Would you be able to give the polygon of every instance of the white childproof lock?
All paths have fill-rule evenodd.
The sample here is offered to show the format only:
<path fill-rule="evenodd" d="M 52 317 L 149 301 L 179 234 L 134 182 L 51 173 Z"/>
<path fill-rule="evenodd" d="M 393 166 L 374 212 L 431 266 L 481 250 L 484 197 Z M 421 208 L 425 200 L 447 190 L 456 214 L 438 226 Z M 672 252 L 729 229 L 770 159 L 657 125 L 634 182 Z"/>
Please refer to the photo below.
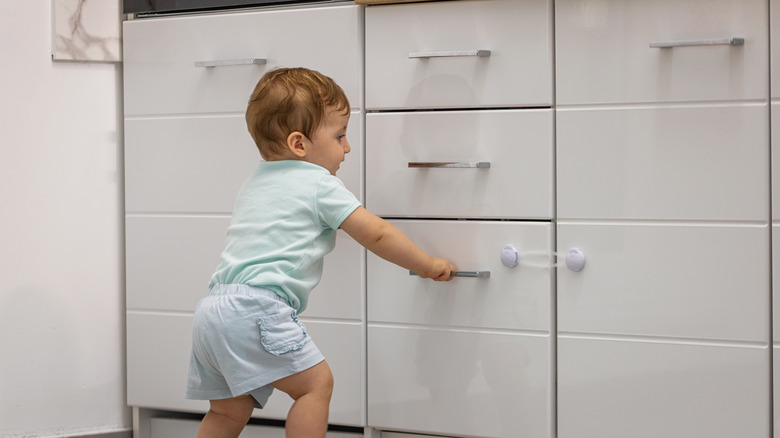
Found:
<path fill-rule="evenodd" d="M 511 244 L 506 244 L 501 253 L 501 259 L 502 263 L 505 267 L 512 268 L 520 264 L 531 267 L 540 268 L 551 268 L 558 267 L 559 263 L 550 259 L 557 258 L 560 254 L 554 251 L 550 251 L 530 252 L 521 254 L 515 246 Z M 565 261 L 566 267 L 573 271 L 578 272 L 584 268 L 586 259 L 584 253 L 578 248 L 571 248 L 566 255 Z M 539 260 L 544 257 L 548 260 Z"/>

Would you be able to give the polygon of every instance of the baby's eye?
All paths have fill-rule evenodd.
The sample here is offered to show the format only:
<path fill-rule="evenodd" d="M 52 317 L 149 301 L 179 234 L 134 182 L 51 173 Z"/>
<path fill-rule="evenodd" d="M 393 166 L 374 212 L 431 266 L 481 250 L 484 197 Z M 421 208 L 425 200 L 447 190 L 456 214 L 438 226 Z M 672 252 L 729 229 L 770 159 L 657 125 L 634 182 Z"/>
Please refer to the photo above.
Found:
<path fill-rule="evenodd" d="M 339 135 L 338 137 L 337 135 L 337 139 L 340 143 L 342 140 L 345 136 L 346 135 L 344 135 Z"/>

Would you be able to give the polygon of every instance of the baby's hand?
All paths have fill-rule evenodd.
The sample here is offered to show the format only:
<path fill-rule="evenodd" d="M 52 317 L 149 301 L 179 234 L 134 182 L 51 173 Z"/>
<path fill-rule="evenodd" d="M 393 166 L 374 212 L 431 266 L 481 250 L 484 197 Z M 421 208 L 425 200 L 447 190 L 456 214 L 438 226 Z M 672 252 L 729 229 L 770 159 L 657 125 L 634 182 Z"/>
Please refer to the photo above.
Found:
<path fill-rule="evenodd" d="M 430 268 L 426 272 L 418 274 L 424 278 L 429 278 L 435 281 L 447 281 L 451 280 L 456 272 L 455 267 L 446 259 L 434 257 Z"/>

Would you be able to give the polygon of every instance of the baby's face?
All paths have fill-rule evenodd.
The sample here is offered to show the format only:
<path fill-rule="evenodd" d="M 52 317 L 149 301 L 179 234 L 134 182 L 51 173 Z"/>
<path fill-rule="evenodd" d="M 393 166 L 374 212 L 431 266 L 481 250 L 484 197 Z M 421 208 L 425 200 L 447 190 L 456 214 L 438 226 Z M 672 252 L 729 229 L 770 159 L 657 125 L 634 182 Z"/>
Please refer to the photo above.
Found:
<path fill-rule="evenodd" d="M 346 137 L 347 127 L 349 120 L 349 114 L 344 114 L 331 108 L 327 112 L 320 127 L 312 134 L 311 142 L 312 144 L 306 157 L 306 161 L 313 163 L 325 168 L 334 176 L 347 155 L 351 149 Z"/>

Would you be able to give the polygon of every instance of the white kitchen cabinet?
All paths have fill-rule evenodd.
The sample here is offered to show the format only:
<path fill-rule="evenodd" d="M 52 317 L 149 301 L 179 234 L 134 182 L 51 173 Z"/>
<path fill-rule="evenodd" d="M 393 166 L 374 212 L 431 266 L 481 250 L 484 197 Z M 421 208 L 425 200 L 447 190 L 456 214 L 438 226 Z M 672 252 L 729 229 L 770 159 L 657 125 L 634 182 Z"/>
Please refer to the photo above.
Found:
<path fill-rule="evenodd" d="M 770 303 L 769 140 L 766 1 L 668 1 L 556 0 L 556 103 L 557 247 L 561 264 L 557 274 L 557 437 L 650 436 L 764 437 L 770 432 L 769 347 L 771 318 L 766 310 Z M 574 247 L 585 255 L 585 267 L 579 272 L 566 268 L 566 255 Z M 733 36 L 744 38 L 744 45 L 701 45 L 697 43 Z M 651 47 L 652 42 L 686 43 L 676 47 Z"/>
<path fill-rule="evenodd" d="M 745 100 L 765 100 L 768 92 L 766 74 L 768 67 L 767 0 L 555 0 L 556 105 L 628 103 Z M 745 39 L 743 45 L 709 45 L 732 37 Z M 669 43 L 678 47 L 652 47 L 659 43 Z"/>
<path fill-rule="evenodd" d="M 422 279 L 369 253 L 367 262 L 368 376 L 368 425 L 383 437 L 458 436 L 493 438 L 551 437 L 554 433 L 553 337 L 553 293 L 554 125 L 552 105 L 552 0 L 522 1 L 497 0 L 417 3 L 366 8 L 366 207 L 391 221 L 429 254 L 448 258 L 465 277 L 442 284 Z M 501 256 L 508 244 L 514 248 L 518 265 L 503 265 Z"/>
<path fill-rule="evenodd" d="M 246 178 L 262 159 L 247 130 L 244 115 L 249 96 L 263 73 L 277 67 L 309 67 L 332 77 L 345 91 L 353 109 L 348 136 L 352 149 L 338 175 L 352 192 L 362 199 L 363 80 L 363 7 L 342 3 L 333 5 L 271 8 L 135 19 L 124 23 L 126 246 L 128 337 L 128 405 L 139 408 L 203 413 L 209 404 L 183 398 L 191 339 L 190 324 L 195 305 L 208 291 L 208 281 L 218 263 L 235 197 Z M 337 249 L 326 257 L 322 281 L 312 293 L 310 304 L 301 317 L 328 361 L 338 382 L 332 400 L 330 422 L 359 428 L 365 425 L 365 316 L 364 277 L 360 270 L 364 263 L 364 249 L 340 232 Z M 254 411 L 257 418 L 284 419 L 291 402 L 285 394 L 275 394 L 265 409 Z M 227 61 L 228 65 L 200 66 L 200 61 Z M 245 63 L 246 58 L 265 60 Z"/>
<path fill-rule="evenodd" d="M 409 108 L 449 108 L 532 106 L 550 107 L 552 99 L 552 0 L 489 0 L 373 6 L 366 9 L 366 108 L 374 110 Z"/>
<path fill-rule="evenodd" d="M 367 208 L 376 214 L 398 217 L 471 218 L 551 218 L 553 213 L 553 115 L 550 109 L 533 110 L 484 110 L 370 113 L 366 118 L 367 151 L 366 170 Z M 439 200 L 446 192 L 447 202 Z M 448 165 L 465 167 L 444 168 Z"/>

